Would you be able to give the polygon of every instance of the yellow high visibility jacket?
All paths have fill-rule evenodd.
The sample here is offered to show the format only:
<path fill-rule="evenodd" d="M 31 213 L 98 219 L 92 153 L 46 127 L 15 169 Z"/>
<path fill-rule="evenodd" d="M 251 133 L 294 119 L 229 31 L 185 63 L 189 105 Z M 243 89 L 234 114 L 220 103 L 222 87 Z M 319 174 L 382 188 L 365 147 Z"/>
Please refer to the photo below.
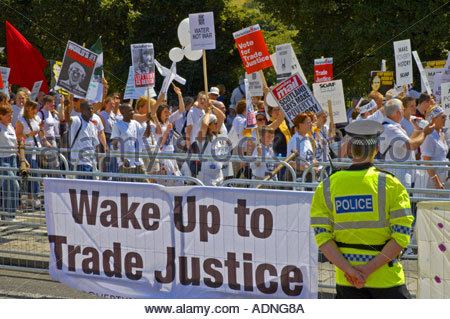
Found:
<path fill-rule="evenodd" d="M 353 265 L 365 264 L 381 252 L 371 249 L 362 249 L 343 247 L 347 244 L 354 245 L 381 246 L 393 238 L 399 245 L 405 248 L 409 244 L 411 225 L 414 219 L 411 213 L 409 195 L 398 179 L 391 175 L 378 170 L 370 164 L 366 163 L 351 166 L 348 170 L 340 171 L 335 173 L 321 183 L 316 190 L 313 199 L 311 209 L 311 226 L 314 230 L 316 242 L 319 247 L 330 240 L 345 244 L 339 248 L 344 257 Z M 380 288 L 387 288 L 405 283 L 403 268 L 396 258 L 392 263 L 384 265 L 372 273 L 366 281 L 365 287 Z M 336 268 L 336 283 L 340 285 L 351 286 L 340 269 Z"/>

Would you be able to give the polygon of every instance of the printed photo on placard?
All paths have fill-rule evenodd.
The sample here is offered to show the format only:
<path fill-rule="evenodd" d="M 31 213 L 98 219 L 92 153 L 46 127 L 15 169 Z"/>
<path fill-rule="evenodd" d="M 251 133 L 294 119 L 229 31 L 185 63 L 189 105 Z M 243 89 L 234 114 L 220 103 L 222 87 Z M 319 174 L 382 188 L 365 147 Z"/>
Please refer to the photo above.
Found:
<path fill-rule="evenodd" d="M 132 61 L 132 65 L 135 73 L 134 72 L 135 87 L 149 86 L 153 87 L 155 83 L 155 75 L 154 52 L 153 43 L 146 43 L 142 44 L 131 44 Z"/>

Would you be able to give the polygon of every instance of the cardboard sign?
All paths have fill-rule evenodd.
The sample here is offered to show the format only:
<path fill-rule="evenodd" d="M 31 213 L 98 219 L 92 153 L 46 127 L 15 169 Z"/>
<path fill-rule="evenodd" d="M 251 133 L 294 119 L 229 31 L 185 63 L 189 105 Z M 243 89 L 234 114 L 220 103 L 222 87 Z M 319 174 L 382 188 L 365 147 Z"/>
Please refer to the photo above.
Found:
<path fill-rule="evenodd" d="M 441 93 L 442 91 L 441 100 L 441 105 L 444 110 L 446 115 L 447 115 L 447 119 L 450 119 L 450 82 L 445 83 L 441 84 Z M 446 123 L 446 127 L 450 127 L 450 121 L 447 120 Z"/>
<path fill-rule="evenodd" d="M 130 66 L 129 69 L 129 73 L 123 99 L 125 100 L 130 99 L 137 99 L 142 96 L 146 96 L 147 95 L 146 91 L 146 87 L 140 87 L 136 88 L 134 84 L 134 71 L 132 66 Z M 150 96 L 155 98 L 156 94 L 153 88 L 150 88 Z"/>
<path fill-rule="evenodd" d="M 435 76 L 441 73 L 442 73 L 443 69 L 444 66 L 446 61 L 444 60 L 440 60 L 442 61 L 430 61 L 422 62 L 422 65 L 424 69 L 424 73 L 433 92 L 434 92 L 434 90 Z M 421 77 L 421 92 L 426 92 L 426 90 L 424 82 L 423 77 Z"/>
<path fill-rule="evenodd" d="M 158 95 L 158 99 L 161 95 L 162 94 L 166 94 L 166 99 L 167 97 L 167 92 L 171 83 L 172 83 L 175 78 L 177 70 L 176 69 L 176 62 L 172 62 L 171 68 L 170 68 L 169 72 L 164 78 L 163 85 L 162 83 L 161 89 Z"/>
<path fill-rule="evenodd" d="M 333 80 L 333 58 L 324 58 L 320 59 L 315 59 L 314 62 L 314 82 L 317 83 L 331 81 Z"/>
<path fill-rule="evenodd" d="M 246 79 L 244 79 L 245 90 L 246 100 L 246 128 L 252 128 L 256 126 L 256 120 L 252 99 L 252 97 L 249 91 L 249 81 Z"/>
<path fill-rule="evenodd" d="M 335 124 L 346 123 L 347 121 L 345 102 L 342 80 L 337 80 L 324 83 L 314 83 L 313 88 L 314 96 L 320 104 L 323 109 L 328 110 L 328 100 L 331 100 L 332 109 L 333 113 L 333 119 Z"/>
<path fill-rule="evenodd" d="M 43 82 L 43 80 L 41 80 L 36 82 L 35 82 L 33 86 L 32 90 L 30 94 L 30 100 L 35 101 L 39 93 L 39 91 Z"/>
<path fill-rule="evenodd" d="M 86 97 L 90 82 L 98 56 L 99 55 L 71 41 L 68 41 L 59 76 L 56 85 L 75 95 L 82 98 Z"/>
<path fill-rule="evenodd" d="M 396 84 L 400 86 L 412 84 L 413 80 L 412 58 L 411 55 L 411 47 L 410 40 L 408 39 L 406 40 L 398 41 L 394 42 L 394 49 L 396 69 Z"/>
<path fill-rule="evenodd" d="M 2 92 L 8 95 L 9 97 L 8 82 L 9 76 L 11 69 L 7 67 L 0 67 L 0 70 L 2 82 L 2 86 L 3 86 L 0 90 L 0 92 Z"/>
<path fill-rule="evenodd" d="M 145 43 L 141 44 L 131 44 L 132 64 L 135 73 L 134 76 L 135 87 L 154 87 L 155 83 L 155 75 L 154 52 L 153 43 Z"/>
<path fill-rule="evenodd" d="M 290 43 L 288 44 L 277 45 L 276 48 L 277 81 L 277 83 L 281 83 L 292 75 L 292 55 L 291 57 L 292 52 Z"/>
<path fill-rule="evenodd" d="M 284 112 L 290 123 L 293 124 L 293 121 L 296 115 L 310 111 L 319 114 L 322 112 L 322 108 L 298 73 L 296 73 L 285 81 L 273 88 L 271 92 L 272 95 Z"/>
<path fill-rule="evenodd" d="M 446 62 L 441 74 L 438 74 L 435 78 L 434 94 L 436 97 L 436 101 L 438 104 L 441 98 L 441 84 L 450 82 L 450 53 L 449 51 L 448 56 Z"/>
<path fill-rule="evenodd" d="M 299 63 L 296 55 L 290 43 L 284 45 L 290 45 L 292 61 L 291 64 L 292 69 L 291 74 L 299 73 L 304 80 L 306 84 L 308 82 L 307 81 L 303 71 Z M 274 67 L 277 74 L 280 73 L 277 63 L 277 53 L 273 53 L 270 57 Z"/>
<path fill-rule="evenodd" d="M 427 77 L 424 70 L 418 54 L 417 51 L 413 51 L 412 53 L 413 55 L 420 73 L 422 82 L 428 94 L 430 95 L 432 94 L 432 90 L 429 82 L 428 81 Z"/>
<path fill-rule="evenodd" d="M 216 49 L 215 34 L 214 20 L 214 16 L 213 12 L 207 12 L 205 13 L 189 14 L 190 37 L 191 49 L 194 50 L 211 50 Z"/>
<path fill-rule="evenodd" d="M 255 25 L 239 31 L 233 33 L 234 38 L 246 71 L 246 73 L 250 74 L 264 69 L 272 66 L 272 62 L 259 25 Z"/>
<path fill-rule="evenodd" d="M 245 73 L 245 77 L 248 81 L 249 85 L 249 91 L 251 96 L 263 96 L 263 83 L 260 75 L 258 71 L 254 73 L 250 74 Z"/>
<path fill-rule="evenodd" d="M 377 91 L 384 95 L 385 95 L 387 91 L 393 88 L 394 84 L 394 72 L 390 71 L 385 72 L 379 71 L 371 71 L 371 84 L 370 91 Z"/>

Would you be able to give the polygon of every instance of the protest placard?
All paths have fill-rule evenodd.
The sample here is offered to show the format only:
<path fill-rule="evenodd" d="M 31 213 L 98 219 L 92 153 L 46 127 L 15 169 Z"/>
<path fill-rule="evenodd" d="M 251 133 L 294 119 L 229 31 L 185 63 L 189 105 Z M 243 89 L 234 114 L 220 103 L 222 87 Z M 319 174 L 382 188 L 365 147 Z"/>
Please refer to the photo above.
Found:
<path fill-rule="evenodd" d="M 309 192 L 276 191 L 248 189 L 205 187 L 164 187 L 154 184 L 114 182 L 114 188 L 107 181 L 93 181 L 44 179 L 47 229 L 50 251 L 49 271 L 52 278 L 74 288 L 93 294 L 113 296 L 117 298 L 317 298 L 318 284 L 317 248 L 309 219 L 309 212 L 313 194 Z"/>
<path fill-rule="evenodd" d="M 291 69 L 291 74 L 299 73 L 306 84 L 307 80 L 301 67 L 299 63 L 296 55 L 290 43 L 284 44 L 285 45 L 289 45 L 290 47 L 292 60 L 291 64 L 292 70 Z M 277 74 L 280 73 L 277 63 L 277 54 L 276 52 L 270 55 L 270 56 L 273 66 Z"/>
<path fill-rule="evenodd" d="M 207 12 L 203 13 L 189 14 L 190 40 L 192 50 L 211 50 L 216 49 L 215 34 L 214 20 L 214 16 L 213 12 Z"/>
<path fill-rule="evenodd" d="M 292 124 L 296 115 L 310 111 L 319 114 L 322 112 L 322 108 L 313 95 L 299 74 L 298 72 L 285 81 L 279 84 L 270 91 L 272 95 L 284 112 L 290 123 Z"/>
<path fill-rule="evenodd" d="M 8 82 L 9 76 L 11 69 L 7 67 L 0 67 L 0 71 L 1 75 L 3 88 L 0 89 L 0 92 L 2 92 L 8 95 L 9 96 L 8 86 Z"/>
<path fill-rule="evenodd" d="M 323 58 L 319 59 L 315 59 L 314 62 L 314 82 L 317 83 L 329 81 L 333 81 L 333 58 Z"/>
<path fill-rule="evenodd" d="M 246 128 L 252 128 L 256 126 L 256 119 L 252 100 L 252 96 L 249 89 L 249 81 L 246 79 L 244 79 L 246 104 Z"/>
<path fill-rule="evenodd" d="M 264 69 L 272 66 L 272 64 L 269 53 L 260 28 L 259 25 L 255 25 L 233 33 L 234 38 L 240 55 L 243 62 L 246 73 L 250 74 Z"/>
<path fill-rule="evenodd" d="M 40 80 L 40 81 L 35 82 L 33 86 L 32 91 L 31 91 L 29 99 L 33 101 L 35 101 L 39 93 L 39 91 L 42 85 L 43 81 L 44 80 Z"/>
<path fill-rule="evenodd" d="M 84 98 L 86 97 L 90 82 L 98 56 L 99 55 L 71 41 L 68 41 L 59 76 L 57 82 L 57 86 L 62 88 L 71 93 L 79 97 Z"/>
<path fill-rule="evenodd" d="M 448 57 L 445 64 L 441 74 L 436 75 L 435 77 L 434 94 L 436 97 L 436 102 L 439 103 L 441 98 L 441 84 L 450 82 L 450 53 L 449 51 L 448 56 Z"/>
<path fill-rule="evenodd" d="M 292 75 L 292 48 L 290 44 L 289 42 L 289 44 L 285 44 L 279 45 L 276 46 L 276 60 L 277 70 L 276 68 L 277 74 L 277 83 L 281 83 Z"/>
<path fill-rule="evenodd" d="M 449 119 L 450 119 L 450 82 L 446 82 L 448 83 L 442 83 L 441 86 L 441 105 L 444 110 L 446 115 L 447 115 L 447 119 Z M 450 127 L 450 121 L 448 120 L 446 122 L 446 127 Z"/>
<path fill-rule="evenodd" d="M 254 73 L 250 74 L 245 73 L 245 77 L 248 81 L 249 85 L 249 91 L 252 97 L 253 96 L 263 96 L 263 83 L 260 75 L 258 71 Z"/>
<path fill-rule="evenodd" d="M 132 65 L 135 73 L 134 75 L 135 87 L 154 87 L 155 83 L 155 76 L 154 53 L 153 43 L 144 43 L 142 44 L 131 44 Z"/>
<path fill-rule="evenodd" d="M 390 71 L 382 72 L 384 71 L 371 71 L 371 86 L 370 90 L 377 91 L 384 95 L 385 95 L 387 91 L 393 88 L 394 84 L 394 72 Z"/>
<path fill-rule="evenodd" d="M 95 65 L 94 72 L 91 79 L 88 91 L 87 96 L 88 101 L 93 102 L 102 102 L 103 98 L 103 87 L 102 78 L 104 78 L 103 65 L 103 50 L 100 36 L 90 49 L 90 50 L 98 54 L 98 57 Z"/>
<path fill-rule="evenodd" d="M 134 71 L 132 66 L 129 67 L 129 72 L 127 82 L 123 99 L 125 100 L 130 99 L 137 99 L 143 96 L 146 96 L 146 87 L 140 87 L 136 88 L 134 84 Z M 150 88 L 150 94 L 151 98 L 156 96 L 156 91 L 155 93 L 154 88 Z"/>
<path fill-rule="evenodd" d="M 342 123 L 346 123 L 347 121 L 345 102 L 342 80 L 336 80 L 323 83 L 313 83 L 313 90 L 314 96 L 320 104 L 323 109 L 328 110 L 328 101 L 331 101 L 334 123 L 337 124 Z"/>
<path fill-rule="evenodd" d="M 394 42 L 394 50 L 396 70 L 396 84 L 400 86 L 412 84 L 413 80 L 412 58 L 411 55 L 411 44 L 409 39 L 405 40 L 399 41 Z"/>
<path fill-rule="evenodd" d="M 166 94 L 166 98 L 167 96 L 167 92 L 171 83 L 172 83 L 175 78 L 176 74 L 176 62 L 172 62 L 172 64 L 168 74 L 164 77 L 163 83 L 161 87 L 161 89 L 158 95 L 158 99 L 161 95 L 162 94 Z"/>
<path fill-rule="evenodd" d="M 418 54 L 417 51 L 413 51 L 412 53 L 416 62 L 419 72 L 421 76 L 422 83 L 425 87 L 425 89 L 427 92 L 427 93 L 431 95 L 432 94 L 432 90 L 429 82 L 421 62 Z"/>
<path fill-rule="evenodd" d="M 423 65 L 425 75 L 432 90 L 433 93 L 434 91 L 435 76 L 441 73 L 442 73 L 446 61 L 444 60 L 440 60 L 438 61 L 426 61 L 422 62 L 422 67 Z M 421 92 L 426 92 L 426 90 L 424 82 L 422 76 L 421 78 Z"/>

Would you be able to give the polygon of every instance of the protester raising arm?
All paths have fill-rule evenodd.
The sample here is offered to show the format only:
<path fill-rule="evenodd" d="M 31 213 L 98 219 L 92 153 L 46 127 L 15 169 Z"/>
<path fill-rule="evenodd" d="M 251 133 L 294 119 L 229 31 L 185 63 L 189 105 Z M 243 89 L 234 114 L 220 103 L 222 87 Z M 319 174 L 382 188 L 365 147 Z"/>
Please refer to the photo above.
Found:
<path fill-rule="evenodd" d="M 172 82 L 173 88 L 178 97 L 179 105 L 178 113 L 183 114 L 185 110 L 185 106 L 181 90 L 176 86 Z"/>

